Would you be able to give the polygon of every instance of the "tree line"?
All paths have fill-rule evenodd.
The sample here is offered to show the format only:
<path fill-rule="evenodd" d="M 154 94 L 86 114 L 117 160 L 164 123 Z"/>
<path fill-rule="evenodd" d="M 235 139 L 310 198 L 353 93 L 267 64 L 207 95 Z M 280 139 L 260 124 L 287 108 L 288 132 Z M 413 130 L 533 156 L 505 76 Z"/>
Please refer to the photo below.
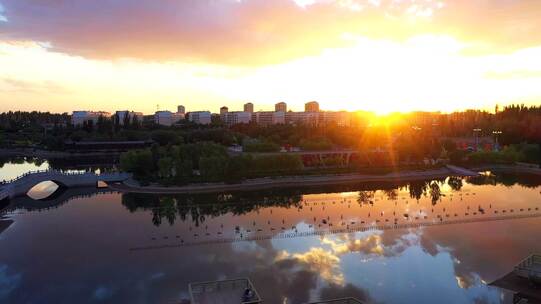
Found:
<path fill-rule="evenodd" d="M 128 151 L 120 156 L 120 166 L 122 170 L 133 173 L 135 178 L 146 183 L 156 181 L 166 185 L 182 185 L 193 182 L 239 182 L 247 178 L 278 175 L 289 175 L 300 172 L 303 168 L 303 164 L 299 156 L 283 154 L 259 156 L 245 155 L 230 155 L 224 146 L 210 142 L 200 142 L 187 144 L 160 146 L 154 145 L 148 149 Z"/>

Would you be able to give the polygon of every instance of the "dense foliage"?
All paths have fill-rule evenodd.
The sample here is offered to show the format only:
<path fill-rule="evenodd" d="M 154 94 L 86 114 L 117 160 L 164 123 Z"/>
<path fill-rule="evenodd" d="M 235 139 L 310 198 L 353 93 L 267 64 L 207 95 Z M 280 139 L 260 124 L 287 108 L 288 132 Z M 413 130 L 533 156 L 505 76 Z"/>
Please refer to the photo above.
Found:
<path fill-rule="evenodd" d="M 162 147 L 154 146 L 150 149 L 130 151 L 122 154 L 120 160 L 121 169 L 133 173 L 136 178 L 142 181 L 158 181 L 164 184 L 182 185 L 191 182 L 238 182 L 246 178 L 287 174 L 298 172 L 303 168 L 302 162 L 298 156 L 281 154 L 277 155 L 255 156 L 247 155 L 229 156 L 224 146 L 209 142 L 202 142 L 194 144 L 185 144 Z"/>
<path fill-rule="evenodd" d="M 492 151 L 482 151 L 474 152 L 468 155 L 467 156 L 468 163 L 473 165 L 486 164 L 511 164 L 517 162 L 537 163 L 541 163 L 541 152 L 540 145 L 530 144 L 521 144 L 517 145 L 511 145 L 498 152 Z"/>

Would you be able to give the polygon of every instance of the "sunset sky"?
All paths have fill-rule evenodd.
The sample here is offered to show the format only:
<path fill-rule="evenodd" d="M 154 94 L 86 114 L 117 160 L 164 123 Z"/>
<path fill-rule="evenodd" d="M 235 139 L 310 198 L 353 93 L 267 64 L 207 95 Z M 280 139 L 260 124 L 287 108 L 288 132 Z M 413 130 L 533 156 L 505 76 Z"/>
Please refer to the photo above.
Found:
<path fill-rule="evenodd" d="M 541 0 L 203 0 L 0 0 L 0 110 L 35 110 L 61 112 L 86 109 L 111 111 L 125 109 L 153 113 L 156 108 L 174 110 L 179 103 L 189 110 L 210 110 L 216 113 L 221 105 L 228 105 L 231 110 L 241 110 L 243 102 L 254 102 L 256 110 L 271 110 L 275 102 L 286 101 L 292 110 L 301 110 L 305 101 L 318 100 L 324 110 L 371 110 L 383 113 L 392 111 L 433 110 L 449 111 L 473 108 L 493 109 L 496 103 L 503 105 L 511 103 L 541 104 Z"/>

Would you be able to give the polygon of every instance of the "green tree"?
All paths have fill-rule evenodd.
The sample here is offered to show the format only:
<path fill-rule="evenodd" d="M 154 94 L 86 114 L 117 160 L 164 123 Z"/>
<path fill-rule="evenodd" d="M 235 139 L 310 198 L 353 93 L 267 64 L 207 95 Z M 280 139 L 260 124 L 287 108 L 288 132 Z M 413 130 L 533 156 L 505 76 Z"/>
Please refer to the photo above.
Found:
<path fill-rule="evenodd" d="M 174 166 L 173 159 L 169 157 L 164 157 L 159 159 L 158 164 L 158 173 L 160 178 L 165 181 L 170 181 L 174 174 Z"/>
<path fill-rule="evenodd" d="M 188 183 L 192 180 L 193 174 L 193 164 L 191 160 L 189 159 L 183 159 L 185 160 L 178 159 L 175 163 L 175 183 L 178 185 L 183 185 Z"/>
<path fill-rule="evenodd" d="M 238 156 L 234 156 L 229 159 L 226 166 L 225 173 L 225 181 L 229 183 L 236 183 L 241 182 L 245 178 L 247 174 L 247 170 L 249 166 L 249 161 L 248 157 Z"/>
<path fill-rule="evenodd" d="M 205 181 L 210 182 L 214 182 L 223 181 L 225 174 L 225 170 L 227 166 L 227 159 L 223 157 L 212 156 L 208 157 L 201 157 L 199 161 L 199 167 L 201 178 Z"/>
<path fill-rule="evenodd" d="M 152 175 L 154 171 L 154 165 L 152 156 L 152 152 L 148 149 L 143 150 L 135 150 L 126 152 L 120 155 L 120 166 L 123 171 L 129 172 L 133 173 L 136 179 L 148 180 Z"/>
<path fill-rule="evenodd" d="M 152 140 L 153 140 L 161 146 L 164 146 L 169 144 L 172 145 L 177 145 L 183 143 L 183 141 L 182 137 L 177 134 L 176 132 L 168 130 L 158 130 L 153 132 L 151 136 Z"/>

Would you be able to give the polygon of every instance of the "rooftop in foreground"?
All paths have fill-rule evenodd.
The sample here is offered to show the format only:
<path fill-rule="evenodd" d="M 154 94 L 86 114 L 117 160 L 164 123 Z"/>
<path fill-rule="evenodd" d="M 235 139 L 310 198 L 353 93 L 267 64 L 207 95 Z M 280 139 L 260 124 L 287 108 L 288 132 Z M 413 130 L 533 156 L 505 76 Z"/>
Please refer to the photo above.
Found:
<path fill-rule="evenodd" d="M 516 266 L 513 271 L 507 274 L 501 278 L 489 284 L 490 285 L 494 286 L 515 292 L 515 299 L 519 300 L 523 299 L 528 301 L 525 303 L 541 303 L 541 255 L 531 255 Z"/>
<path fill-rule="evenodd" d="M 241 278 L 239 279 L 235 279 L 219 281 L 215 281 L 191 283 L 189 285 L 189 292 L 191 300 L 191 304 L 238 304 L 236 303 L 245 304 L 252 304 L 261 303 L 262 301 L 250 280 L 246 278 Z M 249 290 L 251 296 L 245 297 L 245 292 Z"/>
<path fill-rule="evenodd" d="M 356 299 L 351 297 L 346 297 L 348 298 L 343 298 L 328 300 L 313 302 L 307 304 L 363 304 L 362 302 Z"/>

